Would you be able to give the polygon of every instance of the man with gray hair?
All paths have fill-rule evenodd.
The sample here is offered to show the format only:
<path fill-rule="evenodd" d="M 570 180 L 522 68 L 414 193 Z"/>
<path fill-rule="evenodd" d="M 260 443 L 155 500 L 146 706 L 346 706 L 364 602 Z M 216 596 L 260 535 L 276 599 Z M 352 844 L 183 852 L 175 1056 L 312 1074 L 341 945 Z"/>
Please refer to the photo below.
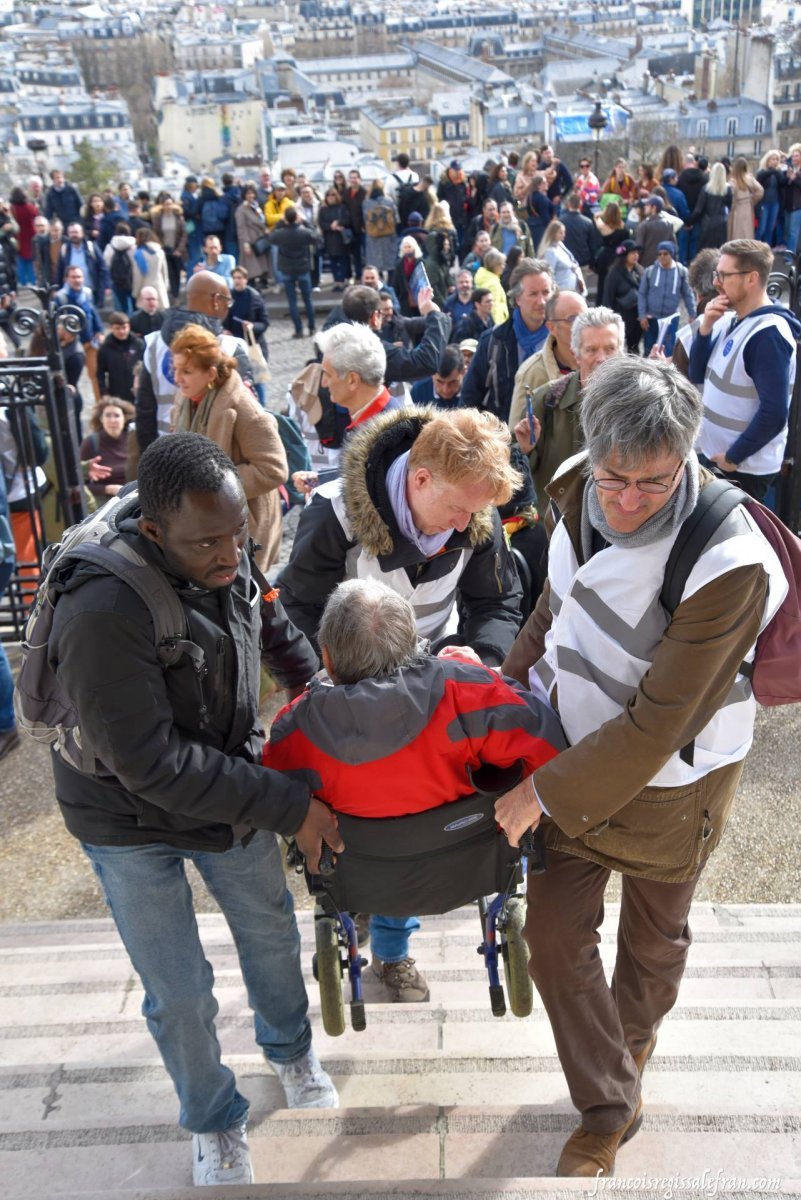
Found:
<path fill-rule="evenodd" d="M 489 411 L 503 421 L 508 422 L 515 376 L 522 362 L 541 349 L 550 333 L 545 323 L 545 306 L 554 289 L 553 277 L 549 267 L 543 260 L 523 257 L 511 274 L 509 295 L 515 306 L 507 319 L 482 334 L 462 388 L 462 404 Z"/>
<path fill-rule="evenodd" d="M 384 383 L 386 356 L 384 345 L 367 326 L 359 325 L 341 324 L 319 334 L 316 340 L 322 355 L 322 385 L 328 388 L 332 402 L 347 410 L 351 418 L 348 429 L 354 428 L 386 409 L 402 407 L 402 402 L 391 396 Z"/>
<path fill-rule="evenodd" d="M 352 579 L 338 585 L 328 598 L 318 633 L 325 676 L 313 679 L 301 696 L 277 715 L 263 754 L 263 765 L 285 772 L 310 771 L 315 794 L 337 811 L 365 817 L 400 816 L 433 808 L 470 794 L 474 789 L 471 774 L 484 762 L 503 769 L 520 762 L 527 777 L 564 747 L 562 732 L 550 706 L 462 650 L 450 649 L 433 658 L 419 642 L 414 611 L 408 600 L 377 579 Z"/>
<path fill-rule="evenodd" d="M 700 553 L 671 616 L 659 601 L 668 559 L 681 530 L 713 476 L 699 465 L 693 447 L 702 418 L 699 394 L 674 367 L 655 361 L 617 355 L 597 368 L 583 391 L 581 422 L 587 451 L 564 464 L 547 490 L 552 502 L 548 580 L 538 603 L 502 667 L 506 673 L 537 688 L 557 705 L 570 748 L 534 773 L 532 795 L 501 798 L 495 811 L 513 846 L 527 829 L 542 825 L 549 856 L 547 873 L 529 877 L 526 937 L 531 953 L 530 970 L 551 1022 L 562 1067 L 581 1122 L 562 1150 L 556 1174 L 568 1177 L 611 1176 L 618 1148 L 636 1133 L 642 1118 L 641 1075 L 656 1044 L 658 1026 L 676 1002 L 691 940 L 687 917 L 699 877 L 727 822 L 753 732 L 756 704 L 748 678 L 758 636 L 783 601 L 788 586 L 777 557 L 743 506 L 736 506 Z M 612 870 L 623 875 L 617 957 L 611 987 L 606 980 L 598 947 L 605 889 Z"/>
<path fill-rule="evenodd" d="M 327 467 L 335 470 L 341 451 L 322 445 L 313 420 L 323 415 L 318 393 L 320 386 L 328 389 L 331 402 L 349 414 L 336 431 L 337 441 L 383 411 L 404 407 L 403 399 L 392 395 L 383 382 L 386 369 L 386 354 L 384 345 L 367 325 L 339 324 L 317 335 L 316 343 L 322 355 L 321 367 L 307 367 L 301 377 L 310 379 L 305 391 L 293 385 L 293 399 L 297 419 L 304 437 L 309 442 L 313 465 L 325 453 Z M 302 493 L 311 494 L 319 479 L 318 470 L 293 472 L 292 484 Z M 334 421 L 339 419 L 334 409 Z"/>
<path fill-rule="evenodd" d="M 515 424 L 513 431 L 521 449 L 528 457 L 538 498 L 544 498 L 546 486 L 562 463 L 576 453 L 581 447 L 580 416 L 583 388 L 595 369 L 610 357 L 625 354 L 625 328 L 620 314 L 602 306 L 587 311 L 585 304 L 584 311 L 579 313 L 571 323 L 571 346 L 578 368 L 531 392 L 533 419 L 531 425 L 526 414 Z"/>

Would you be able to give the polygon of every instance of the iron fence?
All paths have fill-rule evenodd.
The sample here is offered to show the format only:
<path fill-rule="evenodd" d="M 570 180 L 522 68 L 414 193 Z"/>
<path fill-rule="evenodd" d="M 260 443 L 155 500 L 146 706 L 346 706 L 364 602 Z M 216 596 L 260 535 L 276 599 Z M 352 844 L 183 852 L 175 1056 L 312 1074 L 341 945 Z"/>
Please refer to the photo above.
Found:
<path fill-rule="evenodd" d="M 41 308 L 23 307 L 16 309 L 11 320 L 14 330 L 20 337 L 30 337 L 29 356 L 0 359 L 0 409 L 13 431 L 17 458 L 10 482 L 13 486 L 12 519 L 28 549 L 18 564 L 0 604 L 0 640 L 15 641 L 22 639 L 26 614 L 39 582 L 44 549 L 57 535 L 60 528 L 82 520 L 86 513 L 83 488 L 83 476 L 79 456 L 80 433 L 73 399 L 66 383 L 60 338 L 79 336 L 86 320 L 82 309 L 68 305 L 56 309 L 48 290 L 35 291 Z M 41 458 L 39 429 L 47 442 L 47 461 L 41 466 L 36 461 Z"/>

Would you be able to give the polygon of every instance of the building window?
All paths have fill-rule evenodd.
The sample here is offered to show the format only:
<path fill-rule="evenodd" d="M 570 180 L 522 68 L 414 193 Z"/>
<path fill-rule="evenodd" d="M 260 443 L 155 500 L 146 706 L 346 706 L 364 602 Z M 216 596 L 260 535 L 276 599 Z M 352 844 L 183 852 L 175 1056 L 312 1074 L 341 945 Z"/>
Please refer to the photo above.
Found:
<path fill-rule="evenodd" d="M 450 121 L 446 123 L 446 127 L 445 134 L 448 139 L 452 139 L 456 137 L 456 127 L 454 122 Z"/>
<path fill-rule="evenodd" d="M 499 117 L 497 120 L 497 126 L 498 132 L 505 132 L 508 127 L 508 123 L 507 118 L 503 117 Z"/>
<path fill-rule="evenodd" d="M 727 146 L 726 153 L 729 158 L 733 158 L 735 155 L 735 145 L 734 141 L 728 141 Z"/>
<path fill-rule="evenodd" d="M 761 155 L 762 151 L 762 140 L 758 138 L 754 140 L 754 148 L 753 152 L 755 156 Z"/>
<path fill-rule="evenodd" d="M 754 134 L 757 135 L 764 133 L 764 116 L 756 116 L 754 119 Z"/>
<path fill-rule="evenodd" d="M 728 118 L 726 125 L 726 134 L 728 138 L 736 137 L 738 126 L 738 118 Z"/>
<path fill-rule="evenodd" d="M 705 118 L 697 121 L 697 137 L 704 140 L 708 134 L 708 122 Z"/>

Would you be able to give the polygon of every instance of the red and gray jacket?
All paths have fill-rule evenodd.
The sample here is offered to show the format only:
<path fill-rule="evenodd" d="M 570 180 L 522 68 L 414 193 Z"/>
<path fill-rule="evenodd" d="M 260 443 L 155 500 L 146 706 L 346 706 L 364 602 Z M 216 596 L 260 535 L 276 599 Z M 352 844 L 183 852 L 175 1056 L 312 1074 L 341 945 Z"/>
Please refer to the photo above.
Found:
<path fill-rule="evenodd" d="M 263 753 L 264 766 L 301 776 L 317 795 L 337 811 L 365 817 L 390 817 L 423 811 L 458 799 L 475 791 L 468 772 L 485 763 L 504 768 L 522 759 L 527 775 L 550 760 L 567 744 L 554 711 L 514 681 L 486 667 L 466 662 L 425 657 L 385 678 L 368 678 L 352 685 L 335 685 L 317 678 L 312 681 L 301 696 L 277 714 Z"/>

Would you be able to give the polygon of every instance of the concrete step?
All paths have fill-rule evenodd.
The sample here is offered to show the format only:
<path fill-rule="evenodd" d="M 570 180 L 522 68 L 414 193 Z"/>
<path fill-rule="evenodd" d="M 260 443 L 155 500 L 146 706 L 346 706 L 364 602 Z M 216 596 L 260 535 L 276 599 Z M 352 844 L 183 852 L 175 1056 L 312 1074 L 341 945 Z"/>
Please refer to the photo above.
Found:
<path fill-rule="evenodd" d="M 309 969 L 313 942 L 313 914 L 299 913 L 316 1048 L 340 1090 L 339 1112 L 287 1112 L 277 1079 L 255 1049 L 250 1014 L 226 925 L 218 915 L 200 916 L 201 935 L 215 971 L 221 1046 L 251 1104 L 250 1138 L 258 1185 L 219 1192 L 241 1197 L 367 1196 L 562 1197 L 584 1185 L 552 1178 L 559 1149 L 578 1120 L 566 1092 L 548 1022 L 537 1002 L 530 1019 L 493 1018 L 488 1005 L 486 975 L 475 950 L 480 930 L 473 909 L 424 920 L 413 951 L 432 988 L 429 1005 L 368 1006 L 368 1029 L 330 1039 L 320 1027 L 319 1000 Z M 109 920 L 0 926 L 0 1174 L 3 1198 L 105 1196 L 117 1200 L 191 1196 L 188 1137 L 176 1126 L 176 1100 L 139 1012 L 142 990 Z M 694 944 L 679 1003 L 664 1024 L 645 1079 L 646 1114 L 642 1129 L 618 1156 L 618 1172 L 631 1196 L 698 1195 L 703 1182 L 707 1195 L 801 1194 L 801 906 L 698 906 L 693 911 Z M 608 968 L 614 959 L 617 906 L 609 905 L 601 952 Z"/>

